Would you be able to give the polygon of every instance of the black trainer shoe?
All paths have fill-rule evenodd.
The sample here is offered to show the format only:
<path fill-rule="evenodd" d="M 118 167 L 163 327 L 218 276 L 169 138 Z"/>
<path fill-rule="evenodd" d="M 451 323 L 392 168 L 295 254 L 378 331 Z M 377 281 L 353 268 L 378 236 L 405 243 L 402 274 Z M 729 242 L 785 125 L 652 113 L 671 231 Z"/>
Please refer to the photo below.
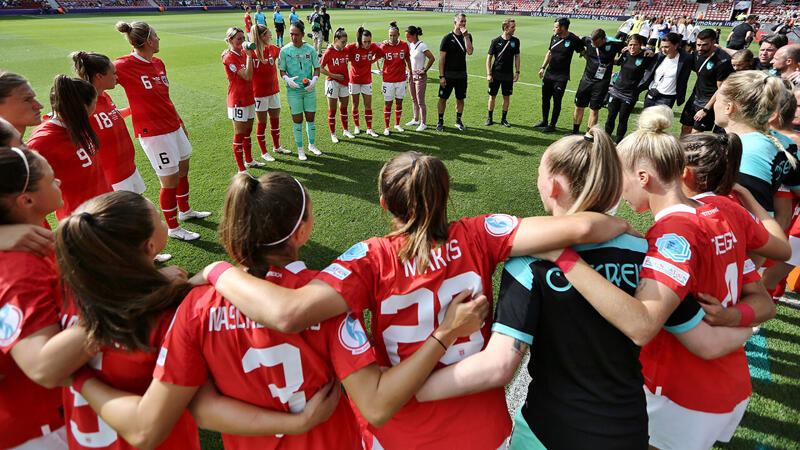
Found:
<path fill-rule="evenodd" d="M 487 119 L 486 124 L 485 122 L 485 126 L 490 126 L 494 124 L 494 123 L 492 119 Z"/>
<path fill-rule="evenodd" d="M 506 120 L 501 120 L 501 125 L 503 125 L 505 127 L 511 127 L 511 124 Z"/>
<path fill-rule="evenodd" d="M 551 133 L 556 131 L 556 128 L 553 126 L 547 126 L 541 131 L 544 133 Z"/>
<path fill-rule="evenodd" d="M 444 130 L 444 125 L 441 123 L 437 123 L 436 127 L 436 131 L 443 132 Z"/>
<path fill-rule="evenodd" d="M 542 121 L 532 126 L 537 128 L 540 127 L 548 127 L 548 124 L 546 120 L 542 120 Z"/>

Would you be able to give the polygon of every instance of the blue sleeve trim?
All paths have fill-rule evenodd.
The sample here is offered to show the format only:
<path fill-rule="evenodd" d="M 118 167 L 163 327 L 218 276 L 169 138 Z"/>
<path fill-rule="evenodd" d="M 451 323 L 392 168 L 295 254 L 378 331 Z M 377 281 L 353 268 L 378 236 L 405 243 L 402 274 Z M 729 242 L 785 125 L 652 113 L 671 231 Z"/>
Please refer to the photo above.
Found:
<path fill-rule="evenodd" d="M 532 263 L 536 261 L 536 259 L 526 256 L 521 257 L 514 257 L 505 262 L 504 270 L 508 272 L 513 278 L 527 289 L 531 291 L 533 282 L 533 274 L 529 266 Z"/>
<path fill-rule="evenodd" d="M 689 331 L 698 325 L 702 320 L 705 315 L 704 309 L 700 309 L 694 317 L 683 323 L 679 325 L 671 326 L 664 326 L 664 329 L 669 332 L 674 334 L 678 334 L 683 333 Z"/>
<path fill-rule="evenodd" d="M 513 338 L 523 342 L 531 346 L 533 341 L 533 336 L 515 329 L 503 324 L 495 322 L 492 327 L 492 332 L 496 332 Z"/>
<path fill-rule="evenodd" d="M 646 239 L 640 238 L 627 234 L 621 234 L 613 239 L 604 243 L 596 244 L 584 244 L 571 247 L 577 252 L 594 249 L 611 247 L 626 250 L 630 250 L 642 253 L 646 253 L 648 249 L 648 244 Z"/>

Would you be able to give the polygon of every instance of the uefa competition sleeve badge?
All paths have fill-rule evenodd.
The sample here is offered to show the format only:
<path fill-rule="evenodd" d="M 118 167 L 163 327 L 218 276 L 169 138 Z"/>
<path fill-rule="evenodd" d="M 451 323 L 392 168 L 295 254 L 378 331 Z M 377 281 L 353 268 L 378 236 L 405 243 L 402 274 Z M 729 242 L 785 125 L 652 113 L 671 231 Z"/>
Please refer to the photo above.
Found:
<path fill-rule="evenodd" d="M 21 331 L 21 326 L 23 319 L 23 312 L 17 307 L 10 304 L 5 304 L 0 311 L 0 346 L 6 347 L 16 340 Z"/>
<path fill-rule="evenodd" d="M 359 321 L 355 319 L 351 312 L 341 321 L 338 331 L 338 337 L 340 342 L 343 347 L 350 351 L 354 356 L 365 352 L 370 349 L 370 344 L 364 331 Z"/>
<path fill-rule="evenodd" d="M 656 246 L 660 254 L 669 259 L 676 262 L 681 263 L 685 262 L 691 258 L 691 248 L 687 240 L 683 237 L 673 233 L 669 233 L 659 237 L 656 241 Z"/>
<path fill-rule="evenodd" d="M 505 214 L 494 214 L 486 217 L 484 223 L 486 231 L 492 236 L 499 237 L 507 235 L 513 231 L 518 222 L 518 218 L 516 217 Z"/>
<path fill-rule="evenodd" d="M 364 242 L 360 242 L 354 245 L 341 255 L 340 255 L 338 259 L 344 261 L 350 261 L 360 259 L 366 256 L 368 249 L 368 244 Z"/>

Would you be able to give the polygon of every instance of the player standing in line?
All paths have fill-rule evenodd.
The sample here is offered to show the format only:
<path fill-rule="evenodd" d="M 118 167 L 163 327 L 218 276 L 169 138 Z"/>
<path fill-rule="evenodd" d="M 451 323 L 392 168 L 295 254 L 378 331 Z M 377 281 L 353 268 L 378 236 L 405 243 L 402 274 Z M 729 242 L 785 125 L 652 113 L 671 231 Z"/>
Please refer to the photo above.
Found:
<path fill-rule="evenodd" d="M 412 74 L 409 45 L 399 39 L 399 29 L 396 22 L 391 22 L 388 30 L 389 40 L 380 46 L 383 58 L 382 77 L 382 92 L 384 100 L 384 107 L 383 111 L 385 128 L 383 133 L 386 137 L 390 135 L 390 120 L 392 109 L 392 103 L 394 102 L 395 130 L 402 133 L 404 129 L 400 126 L 402 113 L 402 105 L 406 92 L 406 85 L 407 74 Z"/>
<path fill-rule="evenodd" d="M 439 90 L 437 131 L 444 131 L 444 114 L 446 107 L 446 103 L 454 89 L 456 97 L 456 118 L 455 127 L 461 131 L 466 129 L 461 119 L 463 113 L 464 103 L 466 97 L 468 78 L 467 80 L 466 56 L 472 54 L 474 50 L 471 37 L 466 27 L 467 20 L 465 14 L 459 13 L 454 18 L 454 30 L 443 37 L 440 46 L 439 69 Z"/>
<path fill-rule="evenodd" d="M 489 84 L 488 117 L 486 126 L 492 125 L 496 96 L 502 85 L 503 104 L 501 124 L 507 127 L 511 126 L 506 119 L 511 96 L 513 92 L 513 83 L 518 82 L 520 71 L 520 41 L 513 36 L 516 27 L 514 19 L 505 19 L 502 24 L 503 33 L 491 42 L 486 61 L 487 79 Z"/>
<path fill-rule="evenodd" d="M 245 31 L 249 33 L 251 28 L 252 28 L 253 23 L 252 19 L 250 15 L 251 11 L 251 7 L 246 5 L 245 10 L 244 21 Z"/>
<path fill-rule="evenodd" d="M 266 26 L 266 17 L 264 13 L 262 12 L 262 8 L 260 4 L 259 3 L 256 7 L 256 11 L 257 11 L 254 16 L 255 24 L 262 25 Z M 248 29 L 247 33 L 251 32 Z"/>
<path fill-rule="evenodd" d="M 416 131 L 424 131 L 427 127 L 426 123 L 427 115 L 426 95 L 427 75 L 428 71 L 435 61 L 435 58 L 425 42 L 421 41 L 420 37 L 422 34 L 422 28 L 412 25 L 406 29 L 405 34 L 409 47 L 411 60 L 412 72 L 409 78 L 409 88 L 412 100 L 413 117 L 411 121 L 407 122 L 406 126 L 418 125 Z"/>
<path fill-rule="evenodd" d="M 577 36 L 569 31 L 570 22 L 568 18 L 559 18 L 554 23 L 554 34 L 550 40 L 549 48 L 538 74 L 539 78 L 543 80 L 542 93 L 542 120 L 533 127 L 545 127 L 541 132 L 548 133 L 554 132 L 560 116 L 562 101 L 570 75 L 571 61 L 574 53 L 582 53 L 584 49 L 583 41 Z M 550 118 L 550 101 L 552 97 L 553 103 L 553 111 L 552 118 Z"/>
<path fill-rule="evenodd" d="M 379 136 L 372 129 L 372 77 L 371 68 L 373 63 L 382 56 L 382 51 L 377 44 L 372 43 L 372 33 L 360 26 L 357 32 L 357 41 L 347 45 L 350 60 L 349 85 L 349 90 L 353 103 L 352 114 L 354 122 L 354 135 L 360 134 L 359 121 L 359 94 L 364 98 L 364 117 L 366 124 L 366 134 L 373 137 Z"/>
<path fill-rule="evenodd" d="M 43 105 L 36 100 L 35 93 L 27 79 L 22 76 L 12 72 L 6 71 L 0 71 L 0 116 L 10 122 L 19 132 L 23 137 L 27 127 L 39 125 L 42 121 L 41 112 Z"/>
<path fill-rule="evenodd" d="M 645 39 L 638 35 L 633 35 L 628 39 L 627 50 L 614 63 L 621 66 L 617 76 L 609 91 L 608 113 L 605 130 L 609 137 L 613 135 L 617 115 L 619 115 L 619 123 L 617 127 L 616 143 L 620 142 L 624 137 L 627 131 L 628 119 L 638 100 L 640 92 L 640 84 L 655 57 L 654 55 L 647 56 L 643 49 Z"/>
<path fill-rule="evenodd" d="M 298 151 L 298 158 L 303 161 L 307 159 L 303 147 L 303 117 L 305 114 L 306 124 L 306 131 L 309 143 L 308 150 L 315 155 L 320 155 L 321 151 L 315 146 L 316 128 L 315 120 L 316 102 L 315 86 L 320 73 L 320 67 L 316 50 L 303 41 L 304 33 L 304 26 L 302 22 L 295 22 L 291 24 L 290 31 L 291 44 L 283 47 L 280 52 L 278 68 L 287 85 L 287 97 L 293 122 L 293 133 Z"/>
<path fill-rule="evenodd" d="M 283 15 L 280 11 L 280 7 L 281 6 L 277 5 L 274 7 L 273 20 L 276 36 L 276 44 L 279 48 L 283 46 L 283 38 L 285 26 L 285 23 Z"/>
<path fill-rule="evenodd" d="M 245 40 L 244 32 L 236 27 L 232 27 L 227 30 L 225 40 L 230 47 L 222 53 L 222 64 L 229 83 L 227 95 L 227 102 L 228 118 L 232 120 L 234 133 L 233 142 L 233 152 L 239 173 L 246 172 L 249 167 L 262 167 L 266 164 L 252 160 L 252 152 L 251 137 L 253 121 L 255 117 L 255 104 L 253 82 L 253 53 L 243 48 Z"/>
<path fill-rule="evenodd" d="M 222 435 L 226 448 L 269 448 L 310 449 L 334 445 L 340 449 L 362 449 L 359 428 L 347 397 L 338 395 L 341 386 L 328 380 L 341 379 L 350 399 L 377 425 L 384 423 L 413 395 L 445 352 L 436 340 L 449 342 L 478 330 L 490 307 L 485 297 L 470 301 L 471 294 L 464 291 L 448 310 L 445 319 L 434 335 L 406 364 L 383 372 L 375 362 L 375 354 L 359 321 L 352 316 L 344 314 L 311 327 L 298 334 L 286 334 L 256 326 L 209 285 L 191 291 L 179 308 L 162 347 L 163 358 L 157 364 L 153 382 L 145 395 L 138 397 L 94 383 L 87 383 L 82 390 L 88 401 L 116 428 L 126 431 L 122 434 L 165 435 L 202 386 L 209 381 L 224 394 L 266 409 L 261 415 L 266 419 L 254 424 L 251 418 L 239 415 L 241 432 L 253 437 Z M 221 240 L 233 260 L 247 268 L 250 274 L 290 288 L 303 286 L 317 275 L 297 259 L 298 250 L 310 237 L 314 222 L 311 198 L 298 180 L 282 173 L 272 173 L 257 179 L 237 175 L 228 188 L 220 230 Z M 213 406 L 200 393 L 191 410 L 201 420 Z M 236 324 L 220 323 L 217 311 L 223 310 L 234 312 Z M 321 399 L 328 412 L 322 419 L 308 423 Z M 271 386 L 272 395 L 264 395 L 264 386 Z M 286 388 L 274 387 L 285 382 Z"/>
<path fill-rule="evenodd" d="M 349 52 L 346 47 L 347 43 L 347 32 L 341 27 L 336 30 L 333 43 L 325 52 L 320 62 L 320 72 L 326 76 L 325 87 L 325 95 L 328 101 L 328 123 L 331 134 L 332 143 L 338 143 L 339 141 L 335 134 L 337 105 L 339 111 L 344 137 L 355 138 L 348 129 L 349 78 L 348 73 Z"/>
<path fill-rule="evenodd" d="M 256 44 L 256 51 L 250 51 L 253 62 L 253 69 L 252 84 L 255 103 L 255 112 L 257 123 L 256 137 L 261 153 L 262 158 L 269 162 L 276 160 L 270 155 L 266 146 L 265 134 L 268 118 L 272 143 L 272 149 L 273 153 L 287 154 L 292 153 L 280 145 L 280 111 L 281 107 L 277 67 L 279 58 L 280 48 L 270 44 L 271 32 L 266 26 L 255 26 L 251 32 L 250 41 Z"/>
<path fill-rule="evenodd" d="M 112 89 L 117 85 L 116 69 L 108 57 L 99 53 L 78 51 L 70 55 L 74 65 L 73 69 L 78 76 L 93 85 L 97 93 L 97 105 L 90 121 L 93 128 L 99 140 L 99 154 L 106 177 L 113 190 L 125 190 L 141 194 L 145 191 L 146 186 L 135 164 L 135 150 L 123 117 L 111 98 L 105 91 Z"/>
<path fill-rule="evenodd" d="M 134 132 L 147 156 L 161 184 L 159 203 L 169 229 L 168 236 L 181 240 L 194 240 L 200 238 L 200 234 L 183 229 L 178 224 L 178 220 L 183 221 L 207 217 L 212 213 L 193 210 L 189 204 L 189 160 L 192 149 L 185 126 L 169 96 L 169 84 L 163 62 L 153 55 L 160 50 L 158 37 L 154 29 L 144 22 L 117 22 L 116 29 L 124 35 L 133 48 L 133 52 L 114 61 L 119 85 L 124 87 L 132 113 Z"/>
<path fill-rule="evenodd" d="M 83 80 L 58 74 L 55 78 L 51 94 L 52 117 L 33 130 L 26 147 L 39 152 L 51 165 L 57 177 L 62 183 L 63 206 L 57 209 L 55 214 L 58 220 L 65 218 L 76 208 L 87 200 L 112 190 L 106 178 L 101 160 L 98 153 L 100 142 L 91 124 L 90 117 L 94 112 L 97 99 L 97 92 L 91 84 Z"/>
<path fill-rule="evenodd" d="M 351 311 L 359 318 L 365 309 L 373 310 L 372 331 L 380 366 L 387 367 L 407 364 L 410 356 L 429 341 L 454 296 L 465 289 L 491 297 L 493 272 L 498 264 L 510 255 L 521 255 L 556 246 L 558 242 L 604 242 L 628 228 L 623 220 L 602 214 L 586 213 L 563 218 L 541 217 L 519 219 L 505 214 L 493 214 L 447 222 L 449 175 L 443 163 L 436 157 L 409 152 L 395 156 L 384 165 L 379 176 L 380 203 L 394 215 L 393 231 L 385 237 L 375 237 L 354 245 L 307 285 L 297 290 L 283 288 L 236 269 L 225 270 L 216 280 L 216 289 L 248 317 L 270 328 L 288 332 L 297 332 L 321 321 Z M 381 428 L 367 427 L 367 443 L 386 448 L 464 448 L 477 449 L 498 448 L 512 431 L 503 389 L 499 388 L 478 394 L 422 404 L 412 399 Z M 490 331 L 490 320 L 469 338 L 440 342 L 446 350 L 439 367 L 454 363 L 482 349 Z M 222 269 L 212 264 L 203 273 L 213 271 L 212 282 Z M 372 433 L 378 441 L 368 439 Z"/>

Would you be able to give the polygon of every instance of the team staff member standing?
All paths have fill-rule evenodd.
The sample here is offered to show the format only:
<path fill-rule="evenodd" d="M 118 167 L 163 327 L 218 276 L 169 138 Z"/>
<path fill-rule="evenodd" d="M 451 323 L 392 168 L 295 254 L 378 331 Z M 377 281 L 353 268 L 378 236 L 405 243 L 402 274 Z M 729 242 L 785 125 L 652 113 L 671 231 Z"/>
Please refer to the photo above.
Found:
<path fill-rule="evenodd" d="M 652 62 L 640 85 L 640 90 L 648 89 L 644 102 L 644 108 L 657 105 L 665 105 L 671 108 L 676 104 L 682 105 L 685 99 L 688 82 L 693 66 L 692 55 L 681 49 L 681 36 L 670 32 L 661 42 L 661 51 Z"/>
<path fill-rule="evenodd" d="M 585 70 L 575 96 L 575 107 L 573 117 L 573 130 L 565 135 L 578 134 L 583 119 L 585 107 L 589 106 L 590 110 L 588 122 L 588 128 L 590 129 L 597 124 L 600 110 L 603 105 L 611 81 L 612 69 L 615 57 L 627 45 L 623 42 L 607 38 L 605 31 L 601 29 L 597 29 L 592 32 L 591 37 L 583 37 L 583 43 L 586 48 L 584 55 L 586 62 Z"/>
<path fill-rule="evenodd" d="M 279 48 L 283 46 L 283 37 L 285 26 L 284 18 L 280 10 L 280 6 L 276 5 L 274 9 L 273 18 L 274 26 L 276 34 L 276 44 Z"/>
<path fill-rule="evenodd" d="M 454 30 L 446 35 L 442 40 L 440 46 L 439 73 L 439 85 L 438 116 L 437 131 L 444 131 L 444 116 L 447 100 L 455 88 L 456 102 L 456 118 L 455 127 L 462 131 L 466 129 L 461 120 L 467 88 L 466 56 L 473 53 L 473 47 L 471 37 L 466 28 L 466 14 L 460 13 L 454 17 Z"/>
<path fill-rule="evenodd" d="M 755 34 L 755 30 L 753 27 L 757 19 L 757 15 L 749 15 L 744 23 L 742 23 L 733 28 L 727 39 L 726 47 L 735 50 L 743 49 L 749 46 L 752 41 Z"/>
<path fill-rule="evenodd" d="M 542 120 L 533 127 L 545 127 L 542 131 L 546 133 L 554 132 L 561 110 L 561 104 L 570 75 L 571 61 L 574 53 L 581 53 L 584 49 L 583 41 L 577 36 L 569 31 L 570 22 L 569 18 L 559 18 L 554 23 L 554 34 L 551 38 L 549 48 L 538 74 L 540 79 L 543 79 L 542 94 Z M 551 97 L 553 101 L 553 112 L 552 119 L 548 122 Z"/>
<path fill-rule="evenodd" d="M 705 29 L 698 34 L 693 69 L 698 76 L 692 93 L 687 103 L 684 107 L 680 120 L 682 127 L 681 136 L 694 132 L 711 131 L 714 126 L 714 113 L 713 109 L 715 94 L 722 83 L 733 70 L 730 61 L 725 53 L 714 49 L 716 35 L 713 29 Z"/>
<path fill-rule="evenodd" d="M 501 125 L 508 127 L 512 126 L 507 122 L 507 114 L 511 96 L 513 92 L 513 83 L 518 81 L 520 70 L 520 41 L 513 36 L 516 24 L 514 19 L 506 19 L 502 24 L 503 33 L 491 42 L 486 62 L 487 78 L 489 83 L 488 118 L 486 125 L 493 125 L 493 114 L 496 96 L 502 85 L 503 100 Z"/>
<path fill-rule="evenodd" d="M 290 28 L 291 45 L 281 48 L 278 66 L 282 77 L 287 83 L 287 97 L 293 122 L 293 132 L 298 151 L 298 158 L 305 161 L 307 158 L 303 149 L 303 133 L 302 128 L 303 114 L 306 119 L 306 131 L 309 143 L 309 151 L 316 155 L 321 155 L 320 150 L 315 146 L 316 128 L 315 121 L 316 102 L 315 85 L 320 74 L 320 67 L 317 54 L 315 49 L 303 41 L 304 27 L 302 22 L 293 22 Z M 303 79 L 309 79 L 308 85 L 304 86 Z"/>
<path fill-rule="evenodd" d="M 605 126 L 606 133 L 611 137 L 613 132 L 617 115 L 619 115 L 619 122 L 617 130 L 616 142 L 620 142 L 627 132 L 628 120 L 641 92 L 639 88 L 641 81 L 654 56 L 645 54 L 642 48 L 645 44 L 643 36 L 634 35 L 629 38 L 627 52 L 623 53 L 617 62 L 621 67 L 617 77 L 609 92 L 608 111 L 608 116 Z"/>

